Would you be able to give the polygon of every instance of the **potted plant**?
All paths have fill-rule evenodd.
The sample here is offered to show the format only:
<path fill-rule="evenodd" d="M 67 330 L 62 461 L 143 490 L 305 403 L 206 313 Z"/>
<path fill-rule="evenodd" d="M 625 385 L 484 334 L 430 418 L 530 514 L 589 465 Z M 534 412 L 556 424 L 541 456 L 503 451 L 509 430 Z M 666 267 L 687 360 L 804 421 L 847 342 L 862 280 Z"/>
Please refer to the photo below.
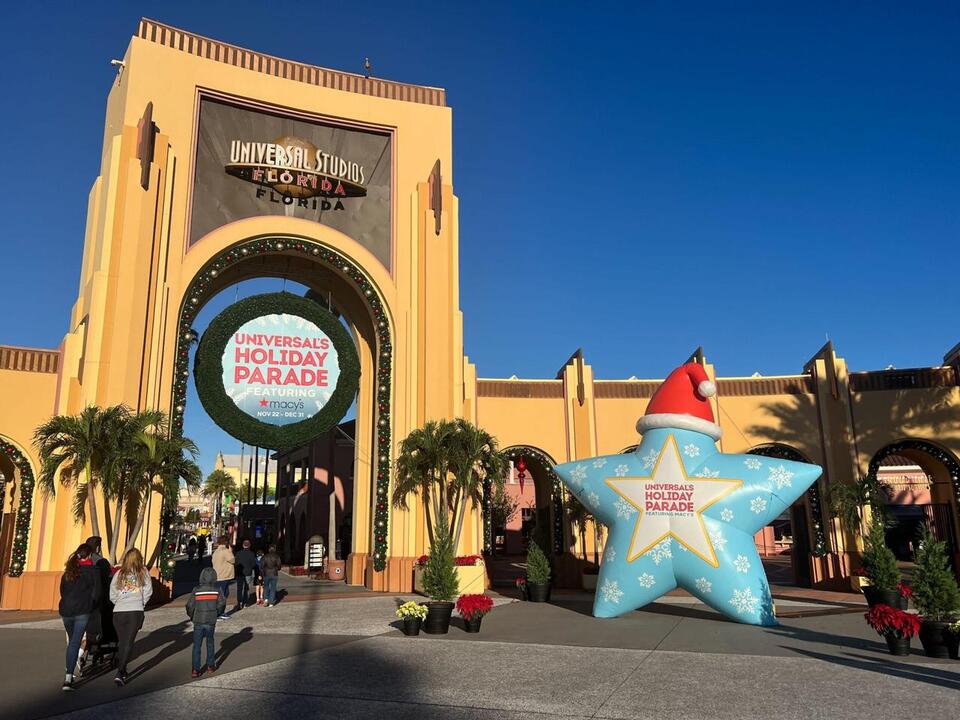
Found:
<path fill-rule="evenodd" d="M 929 657 L 945 658 L 957 653 L 958 637 L 950 632 L 950 625 L 960 608 L 960 591 L 949 567 L 944 542 L 936 540 L 929 528 L 924 527 L 916 554 L 916 565 L 912 586 L 913 601 L 922 618 L 922 623 L 919 634 L 925 653 Z"/>
<path fill-rule="evenodd" d="M 956 620 L 948 626 L 948 632 L 952 637 L 952 641 L 948 649 L 950 658 L 955 659 L 960 659 L 960 620 Z"/>
<path fill-rule="evenodd" d="M 549 598 L 551 570 L 549 561 L 536 541 L 530 543 L 527 555 L 527 570 L 526 589 L 528 599 L 533 602 L 547 602 Z"/>
<path fill-rule="evenodd" d="M 915 615 L 886 604 L 875 604 L 865 615 L 868 624 L 879 634 L 885 638 L 890 653 L 899 656 L 910 655 L 910 639 L 920 631 L 921 620 Z"/>
<path fill-rule="evenodd" d="M 419 635 L 422 622 L 426 618 L 428 611 L 427 607 L 415 601 L 408 601 L 399 606 L 396 611 L 396 616 L 403 621 L 403 631 L 406 636 L 415 636 Z"/>
<path fill-rule="evenodd" d="M 447 634 L 454 605 L 452 601 L 458 594 L 458 580 L 454 565 L 454 558 L 447 525 L 445 518 L 441 515 L 441 519 L 437 526 L 431 551 L 423 571 L 423 589 L 432 600 L 426 603 L 427 614 L 423 627 L 424 632 L 431 634 Z"/>
<path fill-rule="evenodd" d="M 901 583 L 901 574 L 896 561 L 896 557 L 886 544 L 883 522 L 879 515 L 874 515 L 869 532 L 864 540 L 863 574 L 870 583 L 861 588 L 870 608 L 881 603 L 903 610 L 907 608 L 906 598 L 897 590 Z"/>
<path fill-rule="evenodd" d="M 527 587 L 527 580 L 525 576 L 520 576 L 515 579 L 515 585 L 518 592 L 519 598 L 522 601 L 528 600 Z"/>
<path fill-rule="evenodd" d="M 479 632 L 483 616 L 489 612 L 493 607 L 493 603 L 492 599 L 484 594 L 464 594 L 459 597 L 456 604 L 456 608 L 465 621 L 466 632 L 474 633 Z"/>

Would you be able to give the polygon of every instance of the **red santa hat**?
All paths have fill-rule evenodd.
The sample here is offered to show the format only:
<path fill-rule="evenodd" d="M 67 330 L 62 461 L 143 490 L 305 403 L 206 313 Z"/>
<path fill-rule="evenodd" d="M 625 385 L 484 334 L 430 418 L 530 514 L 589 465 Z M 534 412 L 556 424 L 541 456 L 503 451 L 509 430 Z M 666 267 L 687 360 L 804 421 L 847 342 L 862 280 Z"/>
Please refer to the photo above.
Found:
<path fill-rule="evenodd" d="M 688 363 L 674 370 L 656 391 L 651 399 L 644 416 L 637 421 L 637 429 L 640 433 L 657 428 L 674 428 L 690 430 L 705 434 L 718 441 L 723 432 L 715 422 L 711 404 L 708 399 L 716 394 L 716 386 L 708 377 L 703 367 L 695 363 Z"/>

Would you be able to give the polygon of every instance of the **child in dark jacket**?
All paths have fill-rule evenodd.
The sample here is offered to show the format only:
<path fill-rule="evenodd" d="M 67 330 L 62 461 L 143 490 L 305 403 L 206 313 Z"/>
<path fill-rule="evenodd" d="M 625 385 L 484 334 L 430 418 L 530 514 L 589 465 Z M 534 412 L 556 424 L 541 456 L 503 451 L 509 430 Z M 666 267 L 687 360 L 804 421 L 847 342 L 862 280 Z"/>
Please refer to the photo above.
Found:
<path fill-rule="evenodd" d="M 186 610 L 194 625 L 192 667 L 191 677 L 198 678 L 203 670 L 200 663 L 202 642 L 206 638 L 207 650 L 207 670 L 212 673 L 216 670 L 214 634 L 217 618 L 226 611 L 226 599 L 219 589 L 216 571 L 209 567 L 201 571 L 199 583 L 193 590 L 187 601 Z"/>

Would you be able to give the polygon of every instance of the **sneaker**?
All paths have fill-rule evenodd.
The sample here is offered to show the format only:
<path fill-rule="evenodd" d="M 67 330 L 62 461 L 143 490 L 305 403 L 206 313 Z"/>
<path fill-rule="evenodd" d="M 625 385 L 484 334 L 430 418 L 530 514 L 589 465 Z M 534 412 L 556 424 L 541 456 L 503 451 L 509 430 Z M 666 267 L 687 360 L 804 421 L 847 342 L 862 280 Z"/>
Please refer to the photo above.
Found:
<path fill-rule="evenodd" d="M 214 665 L 210 665 L 207 667 L 207 671 L 210 673 L 215 673 L 216 671 L 216 666 Z"/>
<path fill-rule="evenodd" d="M 62 686 L 62 691 L 71 691 L 74 689 L 73 684 L 73 675 L 69 674 L 65 674 L 65 679 Z"/>
<path fill-rule="evenodd" d="M 191 673 L 191 678 L 195 679 L 200 677 L 200 671 L 196 670 L 192 670 Z"/>
<path fill-rule="evenodd" d="M 118 687 L 123 687 L 125 684 L 125 679 L 122 675 L 117 675 L 114 680 L 115 685 Z"/>
<path fill-rule="evenodd" d="M 231 619 L 231 616 L 229 615 L 224 614 L 218 616 L 218 620 L 227 620 Z"/>

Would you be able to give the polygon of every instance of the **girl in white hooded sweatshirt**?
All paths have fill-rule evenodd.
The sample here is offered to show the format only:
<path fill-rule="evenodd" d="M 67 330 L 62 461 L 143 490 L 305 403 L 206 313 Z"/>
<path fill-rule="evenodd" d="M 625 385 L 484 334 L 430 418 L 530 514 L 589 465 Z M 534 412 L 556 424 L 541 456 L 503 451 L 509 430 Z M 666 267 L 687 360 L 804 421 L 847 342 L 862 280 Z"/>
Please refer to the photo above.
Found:
<path fill-rule="evenodd" d="M 121 566 L 111 582 L 109 592 L 110 600 L 114 603 L 113 620 L 118 637 L 117 672 L 115 683 L 118 687 L 125 685 L 127 678 L 127 666 L 137 633 L 142 626 L 144 618 L 144 609 L 152 594 L 152 582 L 144 564 L 141 552 L 134 547 L 124 555 Z"/>

